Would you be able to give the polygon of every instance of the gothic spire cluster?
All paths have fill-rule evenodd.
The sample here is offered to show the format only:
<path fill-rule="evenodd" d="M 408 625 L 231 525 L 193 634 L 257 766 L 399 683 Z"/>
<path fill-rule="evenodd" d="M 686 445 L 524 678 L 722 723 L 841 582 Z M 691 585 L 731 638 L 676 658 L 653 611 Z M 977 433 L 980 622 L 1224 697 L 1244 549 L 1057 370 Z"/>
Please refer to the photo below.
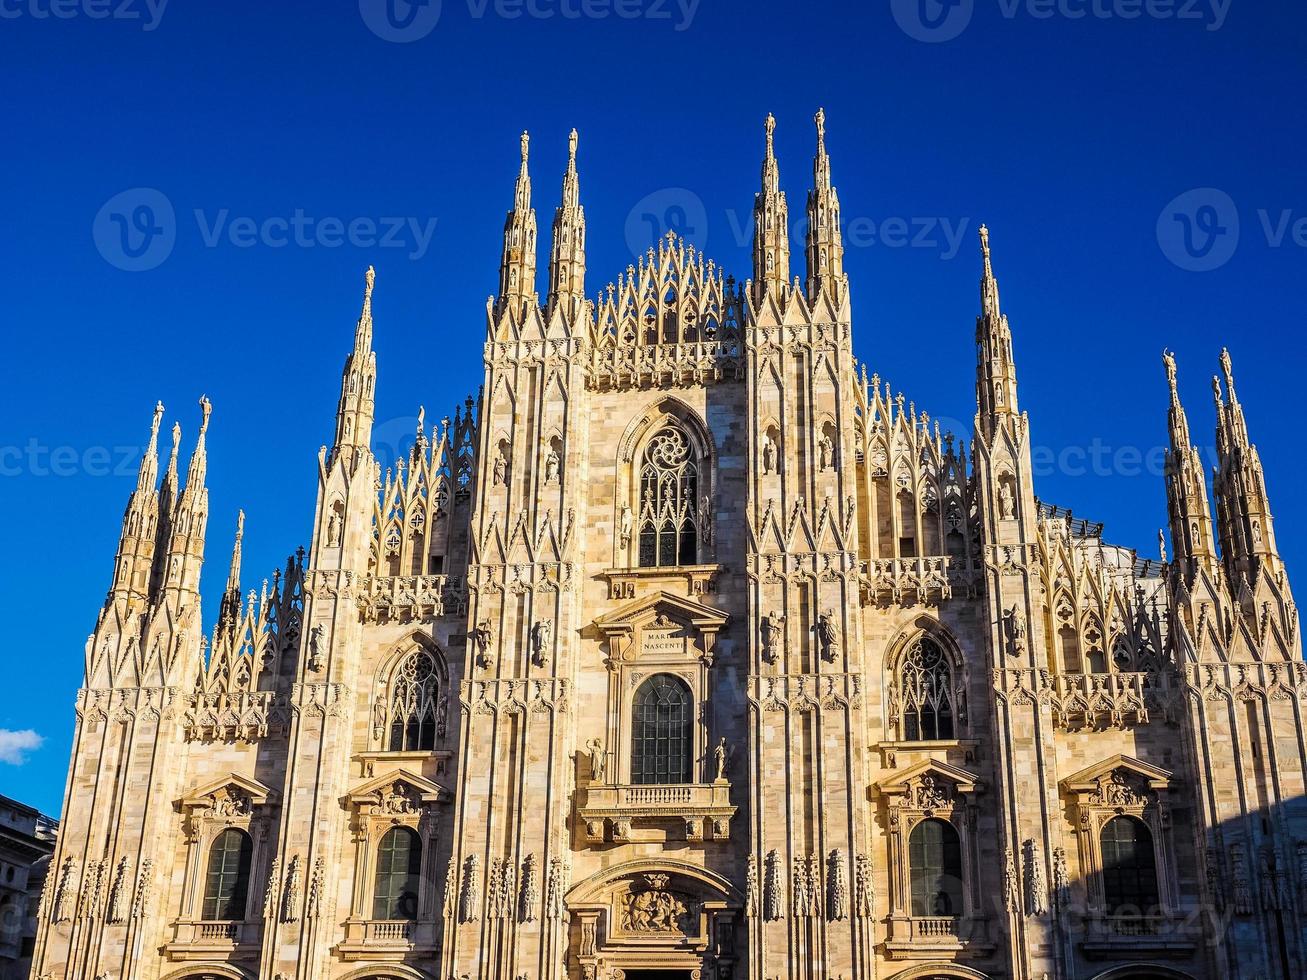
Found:
<path fill-rule="evenodd" d="M 567 319 L 576 319 L 585 309 L 585 215 L 579 199 L 579 181 L 576 158 L 579 133 L 574 129 L 570 132 L 568 162 L 562 185 L 561 203 L 556 212 L 553 227 L 550 272 L 549 312 L 560 311 Z"/>
<path fill-rule="evenodd" d="M 754 301 L 759 304 L 768 296 L 779 298 L 787 286 L 789 278 L 789 252 L 788 209 L 785 192 L 780 189 L 779 169 L 774 148 L 775 118 L 769 112 L 765 124 L 766 146 L 761 175 L 761 189 L 755 198 L 754 217 Z"/>
<path fill-rule="evenodd" d="M 815 117 L 817 133 L 817 148 L 813 166 L 813 187 L 808 196 L 808 228 L 807 233 L 808 297 L 813 300 L 822 292 L 837 302 L 838 290 L 845 281 L 843 261 L 844 256 L 838 195 L 831 181 L 831 166 L 825 143 L 825 109 L 819 109 Z"/>
<path fill-rule="evenodd" d="M 497 308 L 497 318 L 507 312 L 519 317 L 523 316 L 528 304 L 534 305 L 536 301 L 535 285 L 537 224 L 535 212 L 531 205 L 531 184 L 528 167 L 530 134 L 523 132 L 520 141 L 520 168 L 515 187 L 513 207 L 506 216 Z"/>
<path fill-rule="evenodd" d="M 376 277 L 374 269 L 370 265 L 365 275 L 365 287 L 361 313 L 356 328 L 353 350 L 348 356 L 342 373 L 341 392 L 337 415 L 335 454 L 369 452 L 375 409 L 376 357 L 373 347 L 373 323 L 372 300 Z"/>
<path fill-rule="evenodd" d="M 981 284 L 981 314 L 977 317 L 976 338 L 978 356 L 977 373 L 977 402 L 982 431 L 991 437 L 1001 419 L 1019 417 L 1016 370 L 1011 331 L 1008 319 L 1001 309 L 998 284 L 993 268 L 989 228 L 982 225 L 979 232 L 983 266 Z"/>

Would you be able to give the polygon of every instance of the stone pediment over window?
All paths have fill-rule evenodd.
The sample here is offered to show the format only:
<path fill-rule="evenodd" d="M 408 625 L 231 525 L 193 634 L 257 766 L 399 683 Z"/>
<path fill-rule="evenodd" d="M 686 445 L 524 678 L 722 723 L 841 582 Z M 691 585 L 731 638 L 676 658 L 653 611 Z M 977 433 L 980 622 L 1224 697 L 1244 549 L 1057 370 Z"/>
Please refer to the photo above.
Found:
<path fill-rule="evenodd" d="M 1162 796 L 1172 787 L 1173 773 L 1125 755 L 1117 755 L 1064 779 L 1060 785 L 1068 793 L 1099 805 L 1122 806 L 1142 805 L 1145 799 L 1155 800 Z"/>
<path fill-rule="evenodd" d="M 875 786 L 875 794 L 889 801 L 891 807 L 928 813 L 938 810 L 951 810 L 962 805 L 966 798 L 982 791 L 985 787 L 975 774 L 951 764 L 933 759 L 927 759 L 880 781 Z"/>
<path fill-rule="evenodd" d="M 197 787 L 179 802 L 181 807 L 194 813 L 215 817 L 244 818 L 251 815 L 254 807 L 263 805 L 276 797 L 276 792 L 254 778 L 233 773 Z"/>
<path fill-rule="evenodd" d="M 367 781 L 350 792 L 348 797 L 350 804 L 362 813 L 374 816 L 386 816 L 417 815 L 431 805 L 449 802 L 452 798 L 450 791 L 434 782 L 404 769 L 398 769 Z"/>
<path fill-rule="evenodd" d="M 729 614 L 682 596 L 660 591 L 626 604 L 610 614 L 596 620 L 593 627 L 609 640 L 609 663 L 649 660 L 660 662 L 699 659 L 711 664 L 716 637 L 729 620 Z"/>

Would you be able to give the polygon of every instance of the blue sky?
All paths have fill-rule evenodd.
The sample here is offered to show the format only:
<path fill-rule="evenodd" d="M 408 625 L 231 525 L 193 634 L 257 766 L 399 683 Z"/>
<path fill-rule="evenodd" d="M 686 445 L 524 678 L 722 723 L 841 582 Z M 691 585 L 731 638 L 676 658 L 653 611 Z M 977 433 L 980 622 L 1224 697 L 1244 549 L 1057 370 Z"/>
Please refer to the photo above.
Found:
<path fill-rule="evenodd" d="M 0 479 L 7 555 L 0 572 L 8 692 L 0 697 L 0 792 L 59 812 L 85 641 L 108 583 L 118 527 L 156 399 L 194 442 L 201 393 L 211 397 L 208 607 L 217 606 L 238 507 L 247 510 L 245 587 L 256 587 L 310 532 L 317 448 L 330 438 L 340 365 L 350 343 L 366 265 L 377 265 L 378 432 L 388 455 L 411 433 L 419 404 L 436 420 L 480 384 L 485 297 L 494 289 L 503 216 L 511 200 L 520 131 L 531 130 L 535 200 L 543 233 L 557 203 L 569 129 L 578 128 L 592 294 L 620 273 L 657 230 L 678 229 L 739 278 L 749 275 L 749 224 L 768 110 L 776 114 L 781 177 L 797 217 L 810 184 L 814 110 L 821 105 L 847 225 L 857 354 L 923 409 L 969 435 L 973 396 L 978 224 L 988 222 L 1037 447 L 1039 496 L 1106 524 L 1109 538 L 1152 556 L 1165 514 L 1159 450 L 1166 436 L 1163 346 L 1175 349 L 1196 440 L 1213 444 L 1210 377 L 1228 343 L 1254 438 L 1261 449 L 1290 571 L 1307 568 L 1307 510 L 1293 491 L 1307 476 L 1291 413 L 1301 391 L 1307 255 L 1302 41 L 1307 9 L 1292 0 L 876 0 L 858 4 L 720 0 L 460 0 L 411 8 L 402 0 L 223 1 L 0 0 L 0 79 L 6 92 L 1 244 L 7 365 L 0 415 Z"/>

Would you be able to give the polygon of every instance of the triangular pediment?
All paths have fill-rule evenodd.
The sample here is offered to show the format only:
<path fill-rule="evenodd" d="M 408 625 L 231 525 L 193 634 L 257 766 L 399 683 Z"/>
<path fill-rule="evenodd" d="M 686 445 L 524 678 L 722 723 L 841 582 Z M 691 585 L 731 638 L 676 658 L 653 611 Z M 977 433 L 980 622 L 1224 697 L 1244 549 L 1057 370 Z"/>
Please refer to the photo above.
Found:
<path fill-rule="evenodd" d="M 348 797 L 351 803 L 358 804 L 376 803 L 387 797 L 395 794 L 395 784 L 400 784 L 401 790 L 418 798 L 424 803 L 448 802 L 453 795 L 441 785 L 405 769 L 400 768 L 368 780 L 351 790 Z"/>
<path fill-rule="evenodd" d="M 1098 788 L 1100 781 L 1118 770 L 1124 770 L 1143 780 L 1154 790 L 1161 790 L 1169 787 L 1173 778 L 1173 773 L 1129 756 L 1118 754 L 1062 780 L 1061 785 L 1065 790 L 1075 793 L 1091 791 Z"/>
<path fill-rule="evenodd" d="M 957 792 L 965 794 L 974 792 L 981 788 L 979 777 L 975 774 L 946 762 L 934 759 L 928 759 L 901 770 L 897 770 L 880 781 L 876 785 L 880 795 L 901 795 L 908 792 L 913 785 L 928 776 L 937 781 L 942 780 L 954 786 Z"/>
<path fill-rule="evenodd" d="M 277 795 L 275 791 L 254 778 L 234 773 L 230 774 L 197 786 L 181 802 L 182 807 L 198 807 L 207 806 L 214 795 L 240 796 L 248 797 L 252 805 L 261 805 Z"/>
<path fill-rule="evenodd" d="M 652 622 L 662 615 L 676 623 L 693 627 L 699 630 L 719 631 L 729 621 L 729 614 L 721 610 L 698 602 L 686 597 L 660 590 L 627 603 L 611 613 L 595 620 L 595 627 L 604 633 L 611 634 L 628 633 L 634 629 Z"/>

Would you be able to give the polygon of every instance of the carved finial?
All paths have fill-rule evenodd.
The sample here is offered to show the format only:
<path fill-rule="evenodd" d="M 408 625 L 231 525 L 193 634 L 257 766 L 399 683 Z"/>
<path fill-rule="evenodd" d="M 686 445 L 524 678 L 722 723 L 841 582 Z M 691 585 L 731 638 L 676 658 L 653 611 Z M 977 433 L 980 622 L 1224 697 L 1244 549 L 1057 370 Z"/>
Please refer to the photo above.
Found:
<path fill-rule="evenodd" d="M 1214 374 L 1212 377 L 1212 388 L 1214 396 L 1214 400 L 1218 411 L 1224 407 L 1223 395 L 1220 378 Z"/>
<path fill-rule="evenodd" d="M 212 410 L 212 405 L 206 396 L 202 396 L 199 402 L 202 412 L 202 421 L 199 434 L 200 438 L 203 438 L 207 431 Z"/>
<path fill-rule="evenodd" d="M 525 130 L 521 135 L 520 139 L 521 157 L 521 161 L 524 168 L 528 162 L 529 148 L 529 133 Z"/>
<path fill-rule="evenodd" d="M 577 131 L 574 127 L 570 132 L 569 141 L 569 161 L 573 166 L 575 163 L 579 137 Z"/>
<path fill-rule="evenodd" d="M 171 463 L 174 467 L 179 454 L 180 445 L 182 436 L 182 430 L 179 422 L 175 422 L 172 431 Z"/>
<path fill-rule="evenodd" d="M 420 405 L 417 420 L 417 433 L 420 438 L 425 435 L 425 407 Z"/>
<path fill-rule="evenodd" d="M 765 127 L 766 132 L 767 154 L 769 158 L 774 155 L 774 134 L 776 123 L 774 115 L 769 112 L 766 118 Z"/>
<path fill-rule="evenodd" d="M 979 232 L 986 279 L 992 277 L 992 268 L 990 238 L 990 233 L 987 225 L 981 224 Z"/>
<path fill-rule="evenodd" d="M 825 130 L 825 117 L 824 108 L 819 108 L 815 117 L 815 121 L 817 130 L 819 147 L 824 144 Z"/>
<path fill-rule="evenodd" d="M 1166 564 L 1168 560 L 1165 531 L 1159 528 L 1158 535 L 1159 550 L 1162 564 Z"/>

